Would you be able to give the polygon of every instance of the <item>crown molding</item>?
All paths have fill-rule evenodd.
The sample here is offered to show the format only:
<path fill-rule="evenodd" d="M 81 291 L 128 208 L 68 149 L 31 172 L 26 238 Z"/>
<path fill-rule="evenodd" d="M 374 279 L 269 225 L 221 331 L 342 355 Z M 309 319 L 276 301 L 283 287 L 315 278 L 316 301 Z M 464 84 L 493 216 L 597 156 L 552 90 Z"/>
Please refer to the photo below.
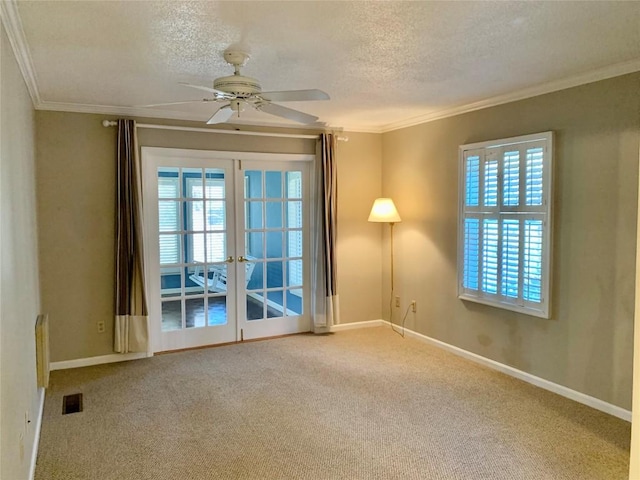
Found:
<path fill-rule="evenodd" d="M 380 134 L 384 133 L 382 128 L 378 127 L 358 125 L 356 124 L 354 125 L 346 125 L 342 127 L 344 132 L 361 133 Z"/>
<path fill-rule="evenodd" d="M 203 116 L 187 112 L 180 112 L 165 110 L 158 110 L 141 107 L 134 107 L 68 103 L 40 101 L 35 110 L 77 113 L 96 114 L 102 114 L 112 116 L 119 116 L 143 118 L 151 118 L 203 122 L 210 116 Z M 236 126 L 252 126 L 276 128 L 286 128 L 290 129 L 303 130 L 335 132 L 342 132 L 346 129 L 340 126 L 323 125 L 313 124 L 309 125 L 287 124 L 275 122 L 248 122 L 239 121 L 226 123 L 227 125 Z"/>
<path fill-rule="evenodd" d="M 616 64 L 571 77 L 538 85 L 506 94 L 493 97 L 461 106 L 441 110 L 410 118 L 399 122 L 395 122 L 382 127 L 379 132 L 384 133 L 462 114 L 529 98 L 611 78 L 635 72 L 640 71 L 640 58 Z"/>
<path fill-rule="evenodd" d="M 22 25 L 17 5 L 17 1 L 13 0 L 0 0 L 0 15 L 15 57 L 22 75 L 34 106 L 37 107 L 41 102 L 36 76 L 31 56 Z"/>

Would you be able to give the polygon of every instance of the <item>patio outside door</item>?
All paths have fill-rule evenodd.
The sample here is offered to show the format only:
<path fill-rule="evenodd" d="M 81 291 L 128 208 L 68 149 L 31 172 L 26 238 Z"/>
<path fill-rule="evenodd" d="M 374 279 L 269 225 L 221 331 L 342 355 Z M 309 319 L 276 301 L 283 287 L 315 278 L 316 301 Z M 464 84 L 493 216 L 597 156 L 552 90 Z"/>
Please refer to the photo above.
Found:
<path fill-rule="evenodd" d="M 154 351 L 167 351 L 305 331 L 310 329 L 308 281 L 309 276 L 308 163 L 298 160 L 299 156 L 196 151 L 142 147 L 144 183 L 145 260 L 149 314 L 152 328 L 151 339 Z M 294 157 L 289 161 L 273 161 L 283 157 Z"/>

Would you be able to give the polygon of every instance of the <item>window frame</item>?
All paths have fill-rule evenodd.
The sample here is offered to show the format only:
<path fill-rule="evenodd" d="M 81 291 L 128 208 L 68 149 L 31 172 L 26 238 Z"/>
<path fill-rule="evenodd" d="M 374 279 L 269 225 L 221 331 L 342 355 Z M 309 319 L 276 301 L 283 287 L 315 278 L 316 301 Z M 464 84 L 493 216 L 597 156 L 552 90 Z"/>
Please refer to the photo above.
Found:
<path fill-rule="evenodd" d="M 542 318 L 550 318 L 551 314 L 552 270 L 553 244 L 552 238 L 553 226 L 553 201 L 554 133 L 550 131 L 535 134 L 475 143 L 459 146 L 458 228 L 457 267 L 458 299 L 475 302 Z M 504 219 L 519 219 L 519 258 L 524 259 L 525 255 L 523 248 L 525 219 L 542 220 L 541 291 L 541 302 L 524 301 L 523 294 L 524 261 L 518 264 L 518 297 L 503 295 L 501 286 L 503 256 L 502 251 L 505 239 L 502 232 Z M 494 219 L 498 220 L 497 275 L 497 293 L 488 293 L 482 289 L 483 274 L 482 270 L 483 240 L 482 225 L 478 234 L 477 289 L 465 288 L 465 231 L 466 219 L 476 219 L 482 224 L 485 219 Z M 502 172 L 505 152 L 517 149 L 523 152 L 537 144 L 543 147 L 542 196 L 542 204 L 538 206 L 526 205 L 527 186 L 526 179 L 526 171 L 522 172 L 522 166 L 526 166 L 527 156 L 521 154 L 518 193 L 520 201 L 517 207 L 503 205 L 503 195 L 504 179 Z M 495 152 L 498 161 L 497 192 L 497 206 L 484 206 L 484 165 L 489 157 L 494 158 Z M 467 157 L 479 155 L 478 182 L 478 206 L 467 206 Z"/>

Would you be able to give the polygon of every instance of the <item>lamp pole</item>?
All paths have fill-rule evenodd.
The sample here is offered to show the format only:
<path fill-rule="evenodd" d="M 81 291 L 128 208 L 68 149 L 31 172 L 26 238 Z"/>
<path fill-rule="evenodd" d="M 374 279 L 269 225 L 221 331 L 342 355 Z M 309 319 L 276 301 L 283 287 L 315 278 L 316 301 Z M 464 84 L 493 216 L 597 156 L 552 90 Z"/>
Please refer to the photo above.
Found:
<path fill-rule="evenodd" d="M 391 295 L 393 298 L 394 288 L 394 246 L 393 233 L 394 223 L 390 221 L 390 245 L 391 249 L 390 262 L 391 287 Z M 392 297 L 390 303 L 392 303 L 393 299 Z"/>

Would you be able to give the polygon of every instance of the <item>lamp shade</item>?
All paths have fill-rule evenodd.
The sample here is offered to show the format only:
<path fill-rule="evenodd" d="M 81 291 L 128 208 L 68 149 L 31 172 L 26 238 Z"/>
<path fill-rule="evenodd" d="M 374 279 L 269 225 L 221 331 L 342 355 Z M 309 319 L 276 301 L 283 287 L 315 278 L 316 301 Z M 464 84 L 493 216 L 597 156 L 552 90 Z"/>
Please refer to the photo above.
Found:
<path fill-rule="evenodd" d="M 381 222 L 392 223 L 401 222 L 401 219 L 392 199 L 390 198 L 379 198 L 375 200 L 368 219 L 369 222 Z"/>

